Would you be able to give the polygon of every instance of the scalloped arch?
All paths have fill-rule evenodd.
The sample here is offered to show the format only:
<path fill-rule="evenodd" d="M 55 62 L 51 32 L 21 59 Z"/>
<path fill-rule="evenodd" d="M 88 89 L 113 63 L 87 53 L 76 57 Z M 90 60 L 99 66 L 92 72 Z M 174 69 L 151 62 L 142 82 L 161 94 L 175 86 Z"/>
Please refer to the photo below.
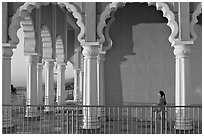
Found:
<path fill-rule="evenodd" d="M 161 10 L 163 12 L 163 16 L 167 18 L 168 19 L 168 23 L 167 24 L 171 29 L 171 33 L 168 39 L 173 46 L 175 42 L 175 41 L 179 40 L 175 38 L 178 32 L 178 25 L 176 21 L 175 22 L 175 17 L 173 13 L 169 8 L 169 7 L 166 3 L 160 2 L 148 2 L 148 6 L 153 5 L 155 5 L 157 10 Z M 123 7 L 125 6 L 127 2 L 113 2 L 106 6 L 106 7 L 103 13 L 101 14 L 99 22 L 97 26 L 97 33 L 99 37 L 98 42 L 102 44 L 105 42 L 105 38 L 103 34 L 103 30 L 107 25 L 105 21 L 109 18 L 111 17 L 111 12 L 116 11 L 119 7 Z M 112 45 L 111 46 L 112 42 L 111 39 L 108 38 L 109 45 L 107 46 L 110 46 L 105 49 L 110 49 Z M 113 22 L 112 19 L 111 21 Z"/>
<path fill-rule="evenodd" d="M 65 56 L 64 52 L 64 48 L 62 39 L 60 35 L 58 35 L 56 39 L 56 61 L 60 63 L 64 63 Z"/>
<path fill-rule="evenodd" d="M 48 25 L 43 25 L 41 29 L 42 44 L 43 52 L 43 59 L 54 59 L 53 57 L 53 53 L 52 44 L 51 35 L 48 27 L 46 26 Z"/>
<path fill-rule="evenodd" d="M 36 46 L 35 35 L 34 27 L 33 24 L 32 19 L 29 15 L 27 16 L 26 16 L 24 20 L 21 21 L 21 25 L 23 26 L 22 29 L 23 27 L 24 37 L 24 53 L 27 54 L 36 54 L 37 52 Z"/>
<path fill-rule="evenodd" d="M 26 15 L 31 13 L 34 8 L 38 8 L 43 5 L 47 5 L 52 2 L 26 2 L 25 4 L 18 8 L 16 12 L 12 18 L 11 23 L 9 27 L 9 36 L 11 40 L 10 41 L 11 45 L 15 48 L 16 48 L 16 46 L 19 42 L 19 37 L 18 39 L 17 32 L 20 27 L 21 27 L 20 24 L 21 21 L 24 20 Z M 73 13 L 74 18 L 78 19 L 77 20 L 77 24 L 80 28 L 81 30 L 78 36 L 78 39 L 81 43 L 83 36 L 84 38 L 85 32 L 85 27 L 83 22 L 81 13 L 80 13 L 74 5 L 69 3 L 70 2 L 58 2 L 58 5 L 61 7 L 66 7 L 66 8 L 68 11 Z"/>
<path fill-rule="evenodd" d="M 193 13 L 192 15 L 192 19 L 190 25 L 190 30 L 192 37 L 194 41 L 197 39 L 197 35 L 194 30 L 194 27 L 197 22 L 198 22 L 197 18 L 202 12 L 202 2 L 198 4 L 196 9 Z"/>

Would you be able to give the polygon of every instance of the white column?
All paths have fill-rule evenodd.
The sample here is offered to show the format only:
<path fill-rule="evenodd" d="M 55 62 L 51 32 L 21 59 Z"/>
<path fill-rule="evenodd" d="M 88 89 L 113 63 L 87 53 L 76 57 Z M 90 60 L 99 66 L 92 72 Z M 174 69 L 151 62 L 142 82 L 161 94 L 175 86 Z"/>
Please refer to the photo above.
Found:
<path fill-rule="evenodd" d="M 44 60 L 45 62 L 44 68 L 45 72 L 45 105 L 54 105 L 54 60 Z M 52 111 L 52 108 L 47 107 L 46 106 L 45 111 Z"/>
<path fill-rule="evenodd" d="M 190 44 L 189 43 L 187 44 L 180 44 L 174 45 L 174 53 L 176 57 L 176 63 L 175 88 L 175 105 L 178 106 L 188 106 L 191 104 L 190 99 L 190 85 L 189 87 L 190 79 L 190 62 L 189 64 L 190 59 L 189 57 L 191 52 L 190 48 Z M 192 129 L 192 121 L 189 114 L 190 113 L 188 108 L 176 108 L 176 114 L 175 129 L 187 130 Z"/>
<path fill-rule="evenodd" d="M 79 79 L 80 70 L 79 69 L 75 69 L 74 72 L 74 101 L 77 103 L 81 102 L 80 101 L 80 89 L 79 91 L 80 87 L 80 77 Z"/>
<path fill-rule="evenodd" d="M 27 86 L 26 97 L 27 95 L 26 100 L 26 105 L 37 105 L 37 66 L 38 56 L 36 55 L 29 55 L 31 56 L 27 56 Z M 26 113 L 25 117 L 35 117 L 39 116 L 37 111 L 37 107 L 26 107 Z"/>
<path fill-rule="evenodd" d="M 80 71 L 80 102 L 83 102 L 83 86 L 84 72 L 82 71 Z"/>
<path fill-rule="evenodd" d="M 42 75 L 43 67 L 43 63 L 37 63 L 37 104 L 39 105 L 43 105 L 43 97 L 44 93 L 43 95 L 43 91 L 42 86 L 43 88 L 42 83 Z"/>
<path fill-rule="evenodd" d="M 105 57 L 105 53 L 100 53 L 102 54 L 99 54 L 97 58 L 98 58 L 97 65 L 97 82 L 98 86 L 97 84 L 98 96 L 98 105 L 104 106 L 105 104 L 105 91 L 104 86 L 105 88 L 104 79 L 104 67 Z M 99 117 L 100 115 L 102 119 L 105 119 L 105 112 L 104 108 L 100 109 L 99 110 Z"/>
<path fill-rule="evenodd" d="M 99 53 L 99 43 L 97 42 L 87 42 L 82 44 L 83 50 L 83 52 L 82 52 L 85 57 L 84 58 L 84 80 L 83 105 L 98 105 L 98 99 L 97 101 L 98 96 L 97 91 L 97 57 Z M 83 108 L 83 117 L 84 115 L 83 122 L 83 128 L 86 129 L 94 129 L 99 128 L 99 123 L 98 116 L 97 118 L 98 113 L 97 109 L 92 107 L 93 108 L 88 107 L 90 108 Z"/>
<path fill-rule="evenodd" d="M 83 88 L 84 84 L 83 86 L 84 82 L 84 59 L 83 55 L 81 55 L 81 59 L 80 72 L 80 102 L 84 103 L 83 102 Z"/>
<path fill-rule="evenodd" d="M 2 54 L 3 61 L 2 64 L 2 105 L 11 105 L 11 57 L 13 54 L 12 48 L 11 48 L 9 43 L 3 43 Z M 2 122 L 3 128 L 8 128 L 13 126 L 11 121 L 12 119 L 11 112 L 11 108 L 9 107 L 3 107 L 2 111 L 3 113 Z"/>
<path fill-rule="evenodd" d="M 63 105 L 65 102 L 65 97 L 66 99 L 65 94 L 65 74 L 66 64 L 64 63 L 61 63 L 57 64 L 57 104 L 59 105 Z"/>

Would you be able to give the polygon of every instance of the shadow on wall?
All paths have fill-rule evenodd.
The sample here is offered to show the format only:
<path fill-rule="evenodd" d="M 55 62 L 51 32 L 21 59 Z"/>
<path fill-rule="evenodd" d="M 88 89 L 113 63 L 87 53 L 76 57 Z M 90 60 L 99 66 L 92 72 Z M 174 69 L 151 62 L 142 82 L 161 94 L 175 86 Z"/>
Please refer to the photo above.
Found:
<path fill-rule="evenodd" d="M 106 105 L 122 105 L 124 104 L 123 97 L 123 92 L 122 88 L 121 77 L 121 72 L 120 65 L 126 61 L 128 60 L 124 57 L 130 55 L 136 56 L 135 55 L 133 51 L 133 45 L 134 47 L 132 31 L 133 32 L 132 28 L 137 25 L 141 23 L 167 23 L 167 19 L 162 17 L 162 13 L 161 11 L 157 11 L 155 7 L 154 6 L 150 6 L 150 7 L 145 3 L 132 3 L 130 4 L 126 4 L 126 6 L 122 8 L 117 10 L 115 14 L 115 20 L 112 24 L 110 28 L 110 36 L 113 41 L 113 45 L 111 49 L 107 52 L 106 56 L 105 67 L 105 75 Z M 145 41 L 145 36 L 144 39 L 140 39 Z"/>

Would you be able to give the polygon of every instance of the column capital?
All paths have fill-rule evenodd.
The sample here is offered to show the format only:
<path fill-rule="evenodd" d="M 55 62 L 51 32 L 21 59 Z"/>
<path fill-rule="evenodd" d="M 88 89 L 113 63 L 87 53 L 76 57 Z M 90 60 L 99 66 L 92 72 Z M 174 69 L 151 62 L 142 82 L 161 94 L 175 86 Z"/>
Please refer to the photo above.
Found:
<path fill-rule="evenodd" d="M 81 44 L 83 48 L 83 52 L 82 52 L 85 57 L 85 59 L 88 58 L 96 58 L 99 53 L 100 43 L 98 42 L 82 42 Z"/>
<path fill-rule="evenodd" d="M 30 64 L 37 64 L 38 60 L 38 55 L 31 55 L 27 56 L 27 57 L 26 61 Z"/>
<path fill-rule="evenodd" d="M 98 64 L 106 62 L 105 61 L 105 54 L 103 52 L 101 55 L 100 53 L 97 57 L 97 62 Z"/>
<path fill-rule="evenodd" d="M 66 69 L 66 64 L 64 63 L 57 63 L 57 70 L 60 70 L 61 71 Z"/>
<path fill-rule="evenodd" d="M 2 49 L 2 53 L 3 59 L 11 59 L 11 57 L 13 54 L 12 48 L 10 44 L 11 43 L 2 43 L 3 48 Z"/>
<path fill-rule="evenodd" d="M 37 69 L 42 71 L 44 63 L 44 62 L 40 63 L 37 63 Z"/>
<path fill-rule="evenodd" d="M 80 69 L 74 69 L 74 73 L 77 73 L 75 74 L 80 73 Z"/>
<path fill-rule="evenodd" d="M 43 60 L 45 64 L 46 67 L 54 67 L 55 63 L 54 65 L 54 59 L 47 59 L 49 60 L 45 59 L 47 60 Z"/>
<path fill-rule="evenodd" d="M 174 53 L 176 57 L 177 58 L 182 58 L 189 57 L 191 53 L 191 51 L 190 47 L 193 43 L 193 41 L 180 41 L 176 42 L 177 43 L 173 46 L 174 48 Z"/>

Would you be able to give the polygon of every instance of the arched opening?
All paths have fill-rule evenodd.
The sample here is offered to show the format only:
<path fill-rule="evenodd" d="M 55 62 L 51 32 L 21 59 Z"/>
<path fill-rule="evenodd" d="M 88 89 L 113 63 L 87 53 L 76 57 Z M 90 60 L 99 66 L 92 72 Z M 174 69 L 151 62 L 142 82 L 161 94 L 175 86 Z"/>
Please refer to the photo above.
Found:
<path fill-rule="evenodd" d="M 109 105 L 113 105 L 117 104 L 121 105 L 126 104 L 133 104 L 144 103 L 148 104 L 153 103 L 157 103 L 157 94 L 159 90 L 164 90 L 167 94 L 167 98 L 170 103 L 174 103 L 174 81 L 174 58 L 173 51 L 168 40 L 168 36 L 170 35 L 170 30 L 166 23 L 168 22 L 167 19 L 162 16 L 162 12 L 156 10 L 154 6 L 148 7 L 146 3 L 128 3 L 125 7 L 117 10 L 115 14 L 115 20 L 111 25 L 109 33 L 112 40 L 113 41 L 113 45 L 111 49 L 107 51 L 105 66 L 105 77 L 106 103 Z M 114 100 L 110 99 L 114 97 Z"/>
<path fill-rule="evenodd" d="M 53 37 L 59 33 L 63 35 L 63 41 L 65 50 L 64 51 L 66 59 L 65 59 L 67 66 L 66 64 L 65 81 L 65 87 L 66 89 L 67 82 L 72 84 L 74 75 L 73 70 L 74 64 L 74 51 L 75 45 L 74 47 L 75 42 L 78 42 L 77 44 L 79 44 L 78 38 L 77 36 L 78 36 L 80 32 L 79 30 L 80 28 L 77 23 L 78 20 L 73 17 L 72 13 L 69 13 L 66 8 L 66 5 L 60 4 L 55 6 L 58 8 L 56 10 L 58 11 L 54 14 L 58 14 L 56 20 L 54 21 L 58 24 L 55 24 L 55 34 L 52 33 L 52 37 L 53 43 L 55 45 L 55 39 Z M 23 46 L 24 42 L 24 35 L 22 31 L 22 29 L 17 29 L 21 33 L 19 37 L 19 38 L 21 42 L 16 46 L 18 47 L 21 43 L 20 48 L 15 49 L 14 51 L 14 56 L 11 58 L 14 58 L 14 62 L 12 59 L 12 83 L 13 83 L 15 87 L 20 88 L 17 90 L 23 90 L 24 95 L 25 94 L 26 88 L 26 72 L 23 73 L 18 76 L 16 76 L 17 73 L 13 71 L 18 67 L 24 71 L 26 71 L 26 58 L 24 55 L 24 50 Z M 32 17 L 33 24 L 35 29 L 36 47 L 39 54 L 40 54 L 39 59 L 40 57 L 39 62 L 41 62 L 43 57 L 42 51 L 41 41 L 39 40 L 40 36 L 38 28 L 39 26 L 39 18 L 37 14 L 38 14 L 39 10 L 41 10 L 41 17 L 40 22 L 41 20 L 41 25 L 46 24 L 48 24 L 49 28 L 53 30 L 53 27 L 52 18 L 49 18 L 52 20 L 47 19 L 50 17 L 45 18 L 47 10 L 49 10 L 53 7 L 53 3 L 51 4 L 40 5 L 40 7 L 36 8 L 33 9 L 30 14 Z M 62 15 L 59 14 L 65 14 L 65 16 L 67 15 L 66 21 L 65 19 L 64 21 L 66 22 L 67 28 L 66 30 L 62 29 L 62 23 L 60 26 Z M 45 83 L 44 70 L 42 74 L 43 75 L 43 85 L 44 83 Z M 55 57 L 55 46 L 53 47 L 54 51 L 53 57 Z M 15 52 L 18 52 L 18 55 L 22 55 L 20 57 L 16 57 L 17 54 Z M 17 82 L 22 81 L 21 84 Z M 75 11 L 71 11 L 75 13 L 77 12 Z M 56 89 L 56 83 L 54 88 Z M 43 86 L 43 90 L 45 88 L 44 85 Z M 55 78 L 55 82 L 57 82 L 56 80 Z"/>

